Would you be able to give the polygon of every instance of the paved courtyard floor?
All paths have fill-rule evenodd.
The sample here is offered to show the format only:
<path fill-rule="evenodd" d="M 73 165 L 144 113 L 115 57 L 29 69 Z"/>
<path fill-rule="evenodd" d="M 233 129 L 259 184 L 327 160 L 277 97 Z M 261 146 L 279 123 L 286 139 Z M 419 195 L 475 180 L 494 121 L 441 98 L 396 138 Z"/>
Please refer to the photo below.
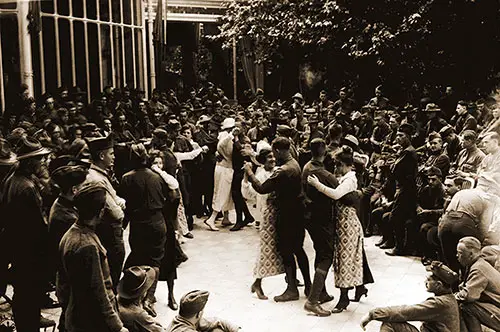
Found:
<path fill-rule="evenodd" d="M 210 296 L 204 315 L 218 317 L 230 320 L 242 327 L 244 331 L 288 331 L 292 332 L 307 331 L 315 332 L 324 331 L 361 331 L 359 324 L 361 317 L 373 307 L 390 305 L 419 303 L 430 295 L 425 290 L 425 269 L 418 259 L 409 257 L 389 257 L 374 245 L 379 237 L 365 238 L 365 247 L 370 267 L 376 283 L 366 286 L 369 290 L 367 298 L 363 297 L 360 303 L 351 303 L 346 311 L 323 318 L 308 315 L 302 308 L 306 299 L 303 293 L 303 288 L 299 289 L 301 296 L 298 302 L 276 303 L 272 300 L 273 296 L 280 294 L 285 288 L 284 276 L 279 276 L 263 279 L 263 289 L 270 299 L 266 301 L 257 299 L 255 295 L 250 293 L 250 287 L 253 281 L 252 270 L 258 251 L 259 239 L 256 227 L 250 226 L 238 232 L 230 232 L 228 228 L 223 228 L 218 232 L 209 232 L 201 221 L 197 219 L 193 233 L 195 238 L 191 240 L 186 239 L 182 246 L 190 259 L 178 268 L 178 278 L 175 285 L 175 295 L 178 302 L 183 294 L 194 289 L 210 290 Z M 157 290 L 157 302 L 158 321 L 167 326 L 176 313 L 167 307 L 167 284 L 161 281 Z M 334 288 L 333 276 L 330 271 L 327 281 L 327 291 L 336 297 L 333 301 L 323 306 L 331 310 L 336 303 L 340 292 Z M 305 247 L 310 260 L 311 270 L 314 254 L 310 237 L 306 236 Z M 60 309 L 43 310 L 45 316 L 57 321 Z M 367 331 L 378 331 L 381 323 L 373 322 L 368 325 Z M 300 272 L 297 277 L 301 279 Z"/>

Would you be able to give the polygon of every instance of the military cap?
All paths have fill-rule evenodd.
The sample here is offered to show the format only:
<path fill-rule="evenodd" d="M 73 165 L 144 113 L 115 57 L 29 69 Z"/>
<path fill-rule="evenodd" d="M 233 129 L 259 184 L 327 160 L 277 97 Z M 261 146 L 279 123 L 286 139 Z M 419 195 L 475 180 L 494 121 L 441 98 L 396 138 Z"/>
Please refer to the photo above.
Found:
<path fill-rule="evenodd" d="M 180 303 L 179 313 L 184 316 L 191 317 L 203 310 L 208 300 L 209 292 L 200 290 L 195 290 L 186 294 L 181 298 Z"/>
<path fill-rule="evenodd" d="M 263 89 L 259 88 L 256 90 L 256 96 L 263 96 L 264 94 L 264 93 Z"/>
<path fill-rule="evenodd" d="M 113 148 L 114 144 L 113 145 L 113 141 L 109 135 L 108 137 L 88 138 L 87 143 L 88 147 L 91 152 L 98 152 Z"/>
<path fill-rule="evenodd" d="M 400 125 L 398 129 L 399 132 L 402 132 L 410 136 L 415 132 L 415 129 L 413 125 L 406 123 L 404 123 Z"/>
<path fill-rule="evenodd" d="M 454 132 L 454 128 L 448 124 L 440 129 L 439 133 L 442 137 L 446 137 L 450 135 L 450 134 Z"/>
<path fill-rule="evenodd" d="M 433 261 L 430 266 L 430 270 L 433 276 L 437 278 L 439 280 L 448 285 L 452 285 L 458 282 L 458 274 L 445 265 L 441 262 L 437 261 Z"/>
<path fill-rule="evenodd" d="M 157 137 L 158 138 L 162 139 L 166 139 L 168 136 L 168 134 L 166 130 L 160 128 L 156 128 L 153 132 L 153 135 Z"/>
<path fill-rule="evenodd" d="M 66 184 L 69 186 L 75 186 L 80 184 L 84 182 L 87 176 L 88 169 L 82 166 L 78 165 L 67 165 L 56 168 L 51 174 L 51 177 L 56 184 L 60 186 Z"/>
<path fill-rule="evenodd" d="M 149 156 L 147 151 L 145 147 L 142 143 L 137 143 L 139 144 L 132 144 L 130 148 L 131 153 L 133 157 L 137 159 L 140 163 L 145 164 L 146 164 L 149 159 Z"/>
<path fill-rule="evenodd" d="M 280 134 L 288 137 L 291 136 L 292 132 L 292 128 L 290 126 L 286 125 L 278 125 L 277 128 L 277 132 Z"/>
<path fill-rule="evenodd" d="M 74 199 L 75 204 L 77 207 L 90 198 L 95 197 L 99 197 L 101 194 L 101 200 L 105 201 L 106 190 L 103 185 L 95 182 L 86 182 L 79 187 Z"/>

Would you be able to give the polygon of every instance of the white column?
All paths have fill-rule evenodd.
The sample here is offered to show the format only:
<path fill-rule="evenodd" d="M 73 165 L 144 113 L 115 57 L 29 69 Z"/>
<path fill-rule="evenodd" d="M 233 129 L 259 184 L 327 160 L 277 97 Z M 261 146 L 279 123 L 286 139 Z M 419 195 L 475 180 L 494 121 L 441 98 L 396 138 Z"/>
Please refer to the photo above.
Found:
<path fill-rule="evenodd" d="M 0 114 L 4 114 L 3 113 L 5 110 L 5 98 L 4 85 L 3 66 L 2 50 L 1 41 L 0 42 Z M 1 35 L 1 28 L 0 30 L 0 37 Z"/>
<path fill-rule="evenodd" d="M 145 91 L 145 96 L 147 99 L 149 95 L 148 88 L 147 68 L 147 58 L 146 54 L 147 54 L 146 50 L 147 44 L 146 27 L 148 22 L 145 13 L 145 7 L 143 1 L 140 1 L 141 7 L 141 16 L 136 20 L 136 25 L 139 21 L 139 18 L 142 25 L 142 31 L 141 29 L 142 37 L 142 43 L 141 52 L 140 56 L 142 59 L 143 64 L 141 72 L 141 78 L 142 86 Z"/>
<path fill-rule="evenodd" d="M 150 60 L 149 58 L 150 66 L 150 77 L 151 91 L 155 89 L 156 87 L 156 83 L 155 62 L 155 58 L 153 40 L 154 19 L 153 12 L 153 4 L 152 0 L 148 0 L 148 29 L 149 48 Z M 163 0 L 159 0 L 157 1 L 161 1 Z"/>
<path fill-rule="evenodd" d="M 28 25 L 29 1 L 18 2 L 18 28 L 19 38 L 20 60 L 21 81 L 28 86 L 29 95 L 34 96 L 34 89 L 32 60 L 31 43 L 31 35 L 29 34 Z"/>

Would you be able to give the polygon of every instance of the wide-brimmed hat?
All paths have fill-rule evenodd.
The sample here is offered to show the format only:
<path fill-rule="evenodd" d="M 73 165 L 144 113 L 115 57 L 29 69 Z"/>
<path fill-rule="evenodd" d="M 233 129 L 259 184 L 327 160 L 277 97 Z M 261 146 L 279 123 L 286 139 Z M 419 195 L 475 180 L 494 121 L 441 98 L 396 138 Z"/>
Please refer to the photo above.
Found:
<path fill-rule="evenodd" d="M 29 137 L 24 137 L 19 144 L 17 151 L 17 158 L 20 160 L 40 156 L 51 154 L 51 150 L 43 147 L 41 143 L 37 140 L 33 138 Z"/>
<path fill-rule="evenodd" d="M 120 297 L 126 299 L 135 299 L 141 296 L 146 293 L 154 282 L 155 278 L 155 270 L 148 266 L 136 266 L 126 269 L 122 278 L 119 282 L 117 290 Z"/>
<path fill-rule="evenodd" d="M 10 145 L 6 139 L 0 138 L 0 165 L 7 166 L 15 164 L 17 162 L 17 158 L 15 154 L 11 151 L 11 149 Z"/>
<path fill-rule="evenodd" d="M 304 99 L 302 95 L 303 94 L 297 93 L 293 95 L 292 98 L 293 99 L 299 99 L 303 101 Z"/>
<path fill-rule="evenodd" d="M 441 110 L 438 105 L 437 105 L 433 103 L 429 103 L 426 105 L 426 109 L 425 107 L 424 112 L 440 112 Z"/>
<path fill-rule="evenodd" d="M 224 130 L 228 129 L 233 128 L 236 126 L 236 123 L 234 118 L 228 118 L 224 119 L 221 125 L 221 129 Z"/>
<path fill-rule="evenodd" d="M 359 141 L 355 136 L 348 134 L 343 138 L 341 143 L 350 147 L 355 151 L 357 151 L 359 148 Z"/>
<path fill-rule="evenodd" d="M 199 124 L 203 123 L 208 122 L 213 118 L 207 115 L 202 115 L 199 117 L 198 124 Z"/>
<path fill-rule="evenodd" d="M 413 135 L 415 131 L 415 127 L 413 125 L 406 123 L 404 123 L 399 126 L 398 131 L 406 134 L 411 137 L 411 135 Z"/>

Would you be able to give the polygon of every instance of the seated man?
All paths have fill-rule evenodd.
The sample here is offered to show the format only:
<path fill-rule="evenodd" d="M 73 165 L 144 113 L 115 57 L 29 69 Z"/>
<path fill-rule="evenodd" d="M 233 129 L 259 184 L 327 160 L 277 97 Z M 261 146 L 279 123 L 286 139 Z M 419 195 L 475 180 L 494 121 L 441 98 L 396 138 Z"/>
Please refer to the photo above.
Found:
<path fill-rule="evenodd" d="M 134 266 L 124 271 L 124 274 L 118 285 L 118 305 L 120 318 L 126 328 L 131 332 L 162 332 L 166 330 L 158 323 L 154 319 L 143 307 L 143 301 L 155 280 L 155 270 L 148 266 Z"/>
<path fill-rule="evenodd" d="M 449 173 L 455 174 L 462 177 L 468 177 L 472 176 L 476 173 L 478 168 L 485 156 L 485 154 L 480 150 L 478 148 L 476 143 L 477 139 L 477 135 L 474 131 L 470 130 L 466 130 L 464 133 L 463 148 L 459 153 L 455 163 L 453 164 L 452 169 Z"/>
<path fill-rule="evenodd" d="M 490 264 L 481 257 L 481 243 L 477 238 L 471 237 L 464 237 L 459 242 L 457 246 L 457 256 L 460 263 L 463 267 L 467 269 L 463 282 L 459 285 L 459 292 L 455 293 L 455 297 L 460 303 L 462 316 L 461 331 L 469 331 L 471 332 L 482 331 L 481 324 L 486 326 L 496 331 L 500 331 L 500 273 Z"/>
<path fill-rule="evenodd" d="M 201 331 L 206 332 L 210 331 L 215 332 L 237 332 L 240 328 L 226 321 L 217 319 L 212 319 L 210 320 L 203 318 L 204 308 L 208 300 L 209 292 L 207 291 L 195 290 L 186 294 L 181 298 L 179 311 L 179 315 L 176 316 L 166 330 L 168 332 L 188 332 Z"/>
<path fill-rule="evenodd" d="M 364 331 L 366 326 L 370 321 L 374 320 L 383 321 L 380 332 L 418 332 L 419 330 L 407 321 L 421 321 L 422 325 L 420 331 L 447 332 L 456 331 L 460 331 L 459 307 L 451 289 L 451 285 L 457 282 L 458 277 L 456 273 L 451 270 L 446 266 L 439 262 L 433 262 L 430 267 L 432 274 L 427 277 L 426 284 L 427 291 L 435 294 L 435 296 L 429 298 L 422 303 L 414 305 L 408 305 L 377 308 L 372 310 L 362 318 L 361 326 Z"/>
<path fill-rule="evenodd" d="M 423 255 L 422 262 L 426 265 L 436 258 L 436 250 L 430 243 L 434 242 L 429 237 L 437 236 L 437 231 L 438 221 L 444 211 L 443 207 L 445 194 L 443 183 L 441 181 L 442 174 L 439 168 L 432 166 L 427 172 L 427 185 L 419 191 L 418 196 L 417 219 L 417 225 L 420 229 L 420 235 L 421 239 L 417 242 L 420 244 L 420 250 Z"/>

